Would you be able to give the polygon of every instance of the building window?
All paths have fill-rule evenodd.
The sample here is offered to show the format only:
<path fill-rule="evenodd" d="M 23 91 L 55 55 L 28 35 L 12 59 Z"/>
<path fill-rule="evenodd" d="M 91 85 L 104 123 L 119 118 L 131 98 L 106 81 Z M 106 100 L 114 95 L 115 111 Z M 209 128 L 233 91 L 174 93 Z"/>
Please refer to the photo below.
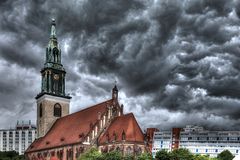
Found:
<path fill-rule="evenodd" d="M 236 153 L 238 153 L 238 150 L 236 150 Z"/>
<path fill-rule="evenodd" d="M 125 154 L 129 155 L 132 154 L 132 148 L 129 146 L 128 146 L 126 151 L 127 153 Z"/>
<path fill-rule="evenodd" d="M 121 150 L 119 146 L 116 148 L 117 153 L 118 152 L 122 151 Z"/>
<path fill-rule="evenodd" d="M 58 103 L 54 105 L 54 116 L 57 117 L 61 117 L 61 112 L 62 108 L 61 110 L 61 105 Z"/>
<path fill-rule="evenodd" d="M 126 140 L 126 135 L 124 130 L 123 129 L 122 136 L 122 140 Z"/>
<path fill-rule="evenodd" d="M 42 104 L 40 104 L 39 115 L 39 117 L 42 117 L 42 111 L 43 113 L 42 108 Z"/>
<path fill-rule="evenodd" d="M 218 149 L 216 149 L 215 151 L 217 154 L 218 150 Z"/>
<path fill-rule="evenodd" d="M 140 155 L 142 152 L 142 150 L 140 146 L 137 150 L 137 155 Z"/>
<path fill-rule="evenodd" d="M 117 141 L 117 135 L 115 131 L 114 131 L 113 135 L 114 139 L 114 141 Z"/>

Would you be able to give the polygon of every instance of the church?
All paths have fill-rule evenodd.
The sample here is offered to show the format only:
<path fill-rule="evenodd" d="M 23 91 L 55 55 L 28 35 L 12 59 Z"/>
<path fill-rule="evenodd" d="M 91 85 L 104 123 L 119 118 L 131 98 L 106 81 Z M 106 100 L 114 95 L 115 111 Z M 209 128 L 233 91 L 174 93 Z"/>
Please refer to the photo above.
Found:
<path fill-rule="evenodd" d="M 61 62 L 61 50 L 59 46 L 56 34 L 56 24 L 54 20 L 52 20 L 50 38 L 46 51 L 46 58 L 43 69 L 41 71 L 42 80 L 41 91 L 36 97 L 37 107 L 37 138 L 29 147 L 25 153 L 26 160 L 43 160 L 47 159 L 66 160 L 77 160 L 80 155 L 92 147 L 97 147 L 100 152 L 107 152 L 116 150 L 124 155 L 129 154 L 136 156 L 144 152 L 148 151 L 145 141 L 145 137 L 132 112 L 125 114 L 123 105 L 118 102 L 118 89 L 116 85 L 114 86 L 110 95 L 110 98 L 103 102 L 86 108 L 75 113 L 69 114 L 69 110 L 71 97 L 65 93 L 65 78 L 66 72 Z"/>

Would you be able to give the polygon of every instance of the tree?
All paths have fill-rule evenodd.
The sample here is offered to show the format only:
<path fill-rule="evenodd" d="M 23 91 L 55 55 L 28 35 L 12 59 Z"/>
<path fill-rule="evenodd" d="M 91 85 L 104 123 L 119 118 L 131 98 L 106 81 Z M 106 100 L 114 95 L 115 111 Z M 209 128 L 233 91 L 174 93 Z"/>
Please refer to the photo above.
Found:
<path fill-rule="evenodd" d="M 171 160 L 171 158 L 170 153 L 166 150 L 161 150 L 157 152 L 155 158 L 157 160 Z"/>
<path fill-rule="evenodd" d="M 143 153 L 137 157 L 137 160 L 152 160 L 152 158 L 151 154 L 147 153 Z"/>
<path fill-rule="evenodd" d="M 193 154 L 187 149 L 181 148 L 179 149 L 173 150 L 171 154 L 171 160 L 193 160 L 194 158 Z"/>
<path fill-rule="evenodd" d="M 194 160 L 209 160 L 209 156 L 207 155 L 202 155 L 196 154 L 198 155 L 194 155 Z"/>
<path fill-rule="evenodd" d="M 3 152 L 0 152 L 0 160 L 24 160 L 24 156 L 23 155 L 19 155 L 16 151 L 7 151 Z"/>
<path fill-rule="evenodd" d="M 124 156 L 123 155 L 122 160 L 134 160 L 134 156 L 129 154 L 128 154 Z"/>
<path fill-rule="evenodd" d="M 220 160 L 232 160 L 234 157 L 230 151 L 229 150 L 225 150 L 223 151 L 219 154 L 218 154 L 217 158 Z"/>
<path fill-rule="evenodd" d="M 121 160 L 122 158 L 121 153 L 117 151 L 112 151 L 107 153 L 106 152 L 103 156 L 103 159 L 106 160 Z"/>
<path fill-rule="evenodd" d="M 103 158 L 102 154 L 99 152 L 97 148 L 90 148 L 90 150 L 84 153 L 80 156 L 79 160 L 102 160 Z"/>

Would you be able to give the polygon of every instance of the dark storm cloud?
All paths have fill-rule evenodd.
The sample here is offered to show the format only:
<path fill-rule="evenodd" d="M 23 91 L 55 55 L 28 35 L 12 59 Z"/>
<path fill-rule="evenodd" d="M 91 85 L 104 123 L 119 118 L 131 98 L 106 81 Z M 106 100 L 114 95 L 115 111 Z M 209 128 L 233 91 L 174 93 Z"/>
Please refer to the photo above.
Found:
<path fill-rule="evenodd" d="M 63 64 L 67 72 L 67 91 L 77 98 L 73 99 L 73 103 L 83 103 L 79 100 L 90 99 L 99 100 L 95 97 L 109 98 L 111 87 L 116 79 L 122 91 L 127 98 L 124 98 L 130 109 L 135 110 L 140 106 L 140 110 L 152 115 L 153 108 L 158 113 L 164 109 L 170 115 L 161 120 L 174 127 L 170 114 L 184 114 L 189 115 L 184 119 L 179 117 L 184 125 L 190 121 L 210 127 L 214 126 L 221 127 L 230 122 L 239 126 L 240 98 L 239 70 L 240 70 L 239 48 L 240 2 L 235 0 L 230 1 L 222 0 L 174 0 L 170 1 L 158 0 L 154 1 L 128 0 L 116 1 L 112 0 L 102 1 L 97 0 L 81 1 L 42 1 L 0 1 L 0 41 L 1 73 L 10 65 L 9 76 L 0 80 L 1 108 L 5 110 L 9 104 L 13 109 L 22 108 L 21 113 L 26 113 L 27 110 L 34 108 L 33 97 L 39 92 L 40 84 L 34 84 L 35 90 L 26 89 L 27 79 L 36 79 L 40 81 L 39 71 L 43 65 L 45 49 L 48 42 L 50 18 L 56 18 L 57 24 L 57 34 L 62 50 Z M 14 77 L 13 72 L 21 73 L 23 69 L 29 75 Z M 213 117 L 225 118 L 225 122 L 216 122 Z M 146 117 L 138 115 L 140 119 L 145 121 Z M 196 113 L 199 113 L 197 120 L 193 118 Z M 17 97 L 14 102 L 10 102 L 13 97 Z M 162 127 L 160 122 L 154 126 Z M 229 128 L 234 129 L 232 124 Z"/>

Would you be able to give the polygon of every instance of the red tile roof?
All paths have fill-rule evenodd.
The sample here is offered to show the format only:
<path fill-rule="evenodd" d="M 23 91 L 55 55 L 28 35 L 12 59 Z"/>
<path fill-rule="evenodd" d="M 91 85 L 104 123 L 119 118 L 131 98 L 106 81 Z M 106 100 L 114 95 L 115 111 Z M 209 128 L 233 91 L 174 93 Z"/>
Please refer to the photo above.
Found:
<path fill-rule="evenodd" d="M 99 112 L 103 113 L 106 111 L 108 104 L 111 105 L 112 103 L 112 99 L 107 101 L 106 101 L 88 108 L 84 109 L 80 111 L 66 116 L 58 119 L 57 120 L 45 136 L 41 138 L 35 140 L 29 147 L 26 152 L 26 153 L 43 149 L 51 148 L 64 145 L 69 144 L 80 142 L 83 140 L 80 137 L 81 134 L 86 135 L 90 130 L 90 123 L 94 124 L 97 122 L 98 114 Z"/>
<path fill-rule="evenodd" d="M 125 141 L 128 142 L 137 142 L 144 143 L 144 135 L 135 118 L 132 112 L 115 118 L 106 131 L 99 139 L 99 143 L 100 145 L 106 143 L 107 141 L 111 142 L 114 141 L 118 142 L 122 141 L 122 137 L 123 131 L 125 134 Z"/>

